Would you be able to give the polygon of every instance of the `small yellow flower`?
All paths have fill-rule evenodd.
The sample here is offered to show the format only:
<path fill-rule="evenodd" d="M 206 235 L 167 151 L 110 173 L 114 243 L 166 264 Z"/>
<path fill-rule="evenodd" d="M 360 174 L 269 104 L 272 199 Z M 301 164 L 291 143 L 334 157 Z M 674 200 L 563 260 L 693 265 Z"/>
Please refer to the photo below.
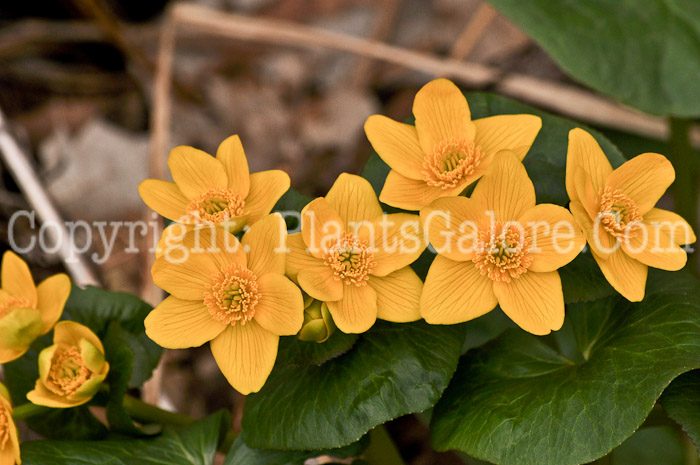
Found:
<path fill-rule="evenodd" d="M 215 158 L 200 150 L 185 146 L 179 146 L 172 150 L 168 162 L 174 182 L 151 179 L 143 181 L 138 189 L 144 202 L 152 209 L 164 217 L 177 222 L 190 225 L 213 224 L 221 225 L 233 233 L 240 231 L 244 226 L 253 224 L 267 215 L 279 199 L 290 188 L 290 178 L 284 171 L 272 170 L 250 174 L 247 160 L 239 137 L 235 135 L 226 139 L 220 144 Z"/>
<path fill-rule="evenodd" d="M 27 397 L 33 404 L 56 408 L 71 408 L 86 403 L 98 392 L 101 384 L 105 379 L 109 370 L 109 364 L 105 360 L 103 345 L 99 339 L 89 328 L 72 321 L 62 321 L 55 325 L 54 332 L 53 345 L 41 351 L 39 355 L 39 378 L 36 382 L 35 389 L 28 393 Z"/>
<path fill-rule="evenodd" d="M 571 202 L 570 207 L 574 217 L 585 233 L 595 259 L 609 283 L 621 294 L 630 301 L 641 301 L 644 297 L 648 266 L 671 271 L 679 270 L 685 266 L 688 257 L 681 245 L 694 243 L 696 238 L 689 224 L 677 214 L 653 207 L 676 178 L 674 168 L 664 156 L 654 153 L 644 153 L 628 161 L 614 170 L 596 140 L 584 130 L 578 128 L 570 131 L 566 172 L 566 187 Z"/>
<path fill-rule="evenodd" d="M 49 332 L 59 319 L 71 289 L 71 282 L 66 274 L 58 274 L 48 278 L 36 287 L 27 264 L 13 252 L 9 251 L 3 255 L 1 275 L 2 285 L 0 292 L 0 363 L 6 363 L 21 357 L 28 349 L 35 339 Z"/>
<path fill-rule="evenodd" d="M 19 441 L 16 427 L 12 416 L 13 410 L 10 401 L 9 393 L 3 384 L 0 383 L 0 465 L 12 465 L 14 464 L 21 465 L 20 450 Z"/>
<path fill-rule="evenodd" d="M 155 308 L 145 320 L 146 334 L 162 347 L 174 349 L 196 347 L 211 341 L 210 348 L 219 367 L 231 385 L 242 394 L 260 391 L 272 369 L 277 355 L 279 336 L 296 335 L 303 323 L 304 304 L 301 292 L 284 274 L 286 253 L 286 227 L 280 214 L 272 214 L 252 226 L 239 243 L 235 236 L 220 229 L 191 231 L 184 237 L 180 256 L 173 251 L 158 258 L 152 269 L 154 282 L 171 295 Z"/>
<path fill-rule="evenodd" d="M 471 320 L 487 313 L 498 305 L 521 328 L 533 334 L 543 335 L 562 326 L 564 318 L 564 303 L 560 278 L 557 269 L 567 264 L 578 255 L 585 243 L 584 237 L 568 210 L 552 204 L 536 204 L 534 187 L 517 155 L 509 151 L 502 151 L 497 156 L 476 187 L 471 198 L 458 197 L 437 199 L 420 213 L 431 242 L 439 253 L 428 271 L 421 300 L 421 315 L 430 324 L 455 324 Z"/>
<path fill-rule="evenodd" d="M 425 85 L 416 95 L 413 106 L 415 126 L 397 122 L 380 115 L 373 115 L 366 121 L 365 130 L 368 138 L 377 153 L 391 168 L 379 199 L 386 204 L 407 210 L 418 210 L 438 198 L 459 195 L 472 183 L 481 177 L 498 151 L 506 149 L 513 150 L 522 161 L 531 146 L 541 127 L 541 119 L 533 115 L 502 115 L 473 120 L 466 98 L 452 82 L 446 79 L 437 79 Z"/>
<path fill-rule="evenodd" d="M 302 210 L 301 232 L 289 236 L 288 243 L 290 254 L 287 260 L 287 273 L 308 294 L 316 299 L 326 303 L 337 327 L 345 333 L 361 333 L 368 330 L 378 318 L 395 322 L 408 322 L 420 319 L 419 303 L 422 281 L 409 266 L 426 249 L 417 215 L 401 213 L 385 215 L 370 184 L 361 177 L 344 173 L 340 175 L 325 198 L 317 198 Z"/>

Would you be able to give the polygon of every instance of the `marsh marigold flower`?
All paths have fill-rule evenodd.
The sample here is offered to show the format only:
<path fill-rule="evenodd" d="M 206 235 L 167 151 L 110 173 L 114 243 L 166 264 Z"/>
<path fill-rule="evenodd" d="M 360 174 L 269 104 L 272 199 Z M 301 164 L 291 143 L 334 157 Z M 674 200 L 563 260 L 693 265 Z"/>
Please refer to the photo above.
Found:
<path fill-rule="evenodd" d="M 176 147 L 171 152 L 168 162 L 174 182 L 151 179 L 143 181 L 139 187 L 139 192 L 144 202 L 152 209 L 164 217 L 176 222 L 191 225 L 219 225 L 235 233 L 265 217 L 279 199 L 290 188 L 290 178 L 284 171 L 272 170 L 250 174 L 247 160 L 239 137 L 235 135 L 223 141 L 218 148 L 215 158 L 200 150 L 185 146 Z"/>
<path fill-rule="evenodd" d="M 521 328 L 533 334 L 543 335 L 560 328 L 564 320 L 564 302 L 560 278 L 557 269 L 572 261 L 585 245 L 585 239 L 569 211 L 562 207 L 550 204 L 536 204 L 534 187 L 517 155 L 508 150 L 498 154 L 469 198 L 460 197 L 437 199 L 420 213 L 431 242 L 438 253 L 428 272 L 421 300 L 421 315 L 430 324 L 453 324 L 471 320 L 487 313 L 498 305 Z"/>
<path fill-rule="evenodd" d="M 97 336 L 88 328 L 78 323 L 70 321 L 62 321 L 57 324 L 54 329 L 53 345 L 41 351 L 39 355 L 39 378 L 36 382 L 35 389 L 27 393 L 27 397 L 33 404 L 56 408 L 71 408 L 86 403 L 97 393 L 109 370 L 109 364 L 105 360 L 103 345 Z"/>
<path fill-rule="evenodd" d="M 71 282 L 66 274 L 58 274 L 48 278 L 36 286 L 26 263 L 13 252 L 9 251 L 4 254 L 2 262 L 0 298 L 0 363 L 6 363 L 21 357 L 28 349 L 34 340 L 50 331 L 59 319 L 71 289 Z"/>
<path fill-rule="evenodd" d="M 381 115 L 372 115 L 365 124 L 366 134 L 376 152 L 391 168 L 379 198 L 383 203 L 406 210 L 418 210 L 438 198 L 459 195 L 472 183 L 482 176 L 499 150 L 510 149 L 522 160 L 530 148 L 541 127 L 541 119 L 533 114 L 502 115 L 473 120 L 466 98 L 452 82 L 446 79 L 437 79 L 427 84 L 416 94 L 413 106 L 415 126 L 394 121 Z"/>
<path fill-rule="evenodd" d="M 286 227 L 280 214 L 272 214 L 252 226 L 244 235 L 239 243 L 235 236 L 219 228 L 191 231 L 183 238 L 181 254 L 165 254 L 157 259 L 152 269 L 154 282 L 171 295 L 154 309 L 145 320 L 146 334 L 162 347 L 174 349 L 200 346 L 207 342 L 219 367 L 231 385 L 242 394 L 257 392 L 263 386 L 273 367 L 277 354 L 279 337 L 298 334 L 304 319 L 304 304 L 301 292 L 284 274 Z"/>
<path fill-rule="evenodd" d="M 694 243 L 696 238 L 689 224 L 677 214 L 653 207 L 676 178 L 674 168 L 664 156 L 654 153 L 644 153 L 628 161 L 614 170 L 599 145 L 589 133 L 579 128 L 570 131 L 566 171 L 566 188 L 571 201 L 570 207 L 575 219 L 583 229 L 594 257 L 609 283 L 621 294 L 630 301 L 641 301 L 644 297 L 648 266 L 671 271 L 679 270 L 684 267 L 688 256 L 681 245 Z"/>
<path fill-rule="evenodd" d="M 6 465 L 21 464 L 19 441 L 16 427 L 12 416 L 13 410 L 10 401 L 9 393 L 3 384 L 0 382 L 0 465 Z"/>
<path fill-rule="evenodd" d="M 401 213 L 384 215 L 375 193 L 368 181 L 358 176 L 345 174 L 340 175 L 326 196 L 313 200 L 301 212 L 301 232 L 289 236 L 288 245 L 290 252 L 287 262 L 287 273 L 308 294 L 316 299 L 326 303 L 337 327 L 345 333 L 360 333 L 368 330 L 378 318 L 395 322 L 408 322 L 420 319 L 419 304 L 422 281 L 409 266 L 421 254 L 425 247 L 417 215 Z"/>

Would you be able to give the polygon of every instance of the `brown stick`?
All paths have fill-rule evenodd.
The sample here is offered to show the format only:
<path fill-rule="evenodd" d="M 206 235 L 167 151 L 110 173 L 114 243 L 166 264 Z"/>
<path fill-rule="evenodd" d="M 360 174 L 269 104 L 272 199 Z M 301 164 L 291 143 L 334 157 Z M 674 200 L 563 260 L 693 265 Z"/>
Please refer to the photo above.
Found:
<path fill-rule="evenodd" d="M 489 26 L 498 15 L 497 11 L 491 7 L 488 3 L 482 2 L 475 13 L 467 24 L 463 31 L 453 45 L 450 54 L 453 59 L 463 60 L 469 57 L 470 54 L 488 29 Z"/>

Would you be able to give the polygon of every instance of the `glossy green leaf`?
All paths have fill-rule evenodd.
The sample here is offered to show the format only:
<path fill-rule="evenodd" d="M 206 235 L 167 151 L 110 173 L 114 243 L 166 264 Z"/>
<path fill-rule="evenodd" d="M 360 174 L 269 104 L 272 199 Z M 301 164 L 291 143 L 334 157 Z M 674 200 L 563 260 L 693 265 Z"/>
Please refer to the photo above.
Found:
<path fill-rule="evenodd" d="M 693 441 L 696 447 L 700 448 L 700 370 L 695 370 L 677 377 L 664 392 L 660 399 L 661 404 L 668 416 L 678 423 Z"/>
<path fill-rule="evenodd" d="M 564 71 L 579 81 L 622 102 L 651 114 L 685 116 L 700 116 L 700 89 L 697 85 L 697 77 L 700 73 L 700 3 L 694 0 L 617 0 L 613 1 L 597 0 L 592 1 L 566 0 L 555 2 L 548 0 L 521 1 L 517 0 L 488 0 L 491 4 L 536 41 Z"/>
<path fill-rule="evenodd" d="M 325 455 L 338 459 L 344 459 L 358 456 L 367 448 L 369 441 L 368 435 L 359 441 L 341 448 L 333 449 L 310 451 L 282 451 L 254 449 L 247 446 L 241 437 L 237 438 L 225 460 L 224 465 L 303 465 L 309 459 Z"/>
<path fill-rule="evenodd" d="M 301 366 L 313 364 L 314 365 L 321 365 L 326 362 L 343 354 L 352 349 L 358 338 L 357 334 L 346 334 L 337 330 L 330 336 L 328 340 L 322 343 L 302 341 L 295 336 L 282 337 L 280 340 L 276 364 L 283 365 L 292 365 Z"/>
<path fill-rule="evenodd" d="M 406 324 L 377 323 L 370 331 L 361 335 L 352 350 L 319 366 L 309 365 L 302 367 L 277 366 L 260 392 L 247 397 L 243 419 L 243 439 L 252 447 L 263 449 L 320 449 L 340 447 L 356 441 L 375 426 L 402 415 L 427 409 L 437 401 L 453 373 L 461 350 L 464 334 L 464 326 L 430 326 L 422 322 Z"/>
<path fill-rule="evenodd" d="M 229 420 L 228 414 L 222 411 L 181 430 L 165 432 L 156 438 L 148 439 L 98 441 L 31 441 L 22 444 L 22 457 L 24 465 L 92 465 L 96 464 L 125 465 L 137 464 L 142 465 L 183 464 L 194 465 L 212 465 L 219 440 Z"/>
<path fill-rule="evenodd" d="M 566 356 L 545 343 L 545 339 L 535 337 L 518 330 L 509 330 L 496 339 L 467 353 L 461 360 L 456 374 L 434 412 L 432 424 L 434 446 L 439 450 L 458 449 L 477 458 L 504 465 L 529 463 L 560 465 L 585 463 L 605 455 L 633 434 L 644 420 L 665 388 L 680 374 L 700 366 L 700 284 L 692 278 L 678 273 L 652 272 L 650 276 L 647 295 L 642 303 L 631 304 L 618 297 L 569 306 L 567 317 L 577 348 L 576 356 Z"/>

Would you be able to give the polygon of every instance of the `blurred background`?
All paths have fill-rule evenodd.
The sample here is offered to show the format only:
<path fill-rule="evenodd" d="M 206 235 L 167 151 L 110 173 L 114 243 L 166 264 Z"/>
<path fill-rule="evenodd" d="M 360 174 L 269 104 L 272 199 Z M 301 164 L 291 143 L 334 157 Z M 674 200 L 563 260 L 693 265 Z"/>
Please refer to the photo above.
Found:
<path fill-rule="evenodd" d="M 42 182 L 65 220 L 124 221 L 152 218 L 136 192 L 139 182 L 147 177 L 169 178 L 165 163 L 169 149 L 177 145 L 191 145 L 213 153 L 221 140 L 235 133 L 241 136 L 252 171 L 276 168 L 289 172 L 293 187 L 307 195 L 323 195 L 341 171 L 359 173 L 372 151 L 362 128 L 367 117 L 378 112 L 401 121 L 409 116 L 415 91 L 437 74 L 449 74 L 463 89 L 491 90 L 585 122 L 605 132 L 628 156 L 649 151 L 666 152 L 662 121 L 621 107 L 573 83 L 529 37 L 480 0 L 194 0 L 187 2 L 124 0 L 32 0 L 0 3 L 0 105 L 12 134 L 31 157 Z M 185 413 L 196 416 L 236 404 L 233 393 L 215 365 L 207 348 L 184 351 L 169 351 L 150 395 Z M 159 300 L 146 267 L 150 258 L 123 251 L 133 232 L 121 227 L 115 235 L 115 252 L 103 263 L 91 267 L 102 285 L 110 289 L 132 292 L 155 304 Z M 437 454 L 430 450 L 425 423 L 412 415 L 390 423 L 389 428 L 410 464 L 477 463 L 451 454 Z M 0 250 L 9 248 L 9 220 L 16 211 L 30 209 L 29 201 L 4 165 L 0 164 Z M 38 279 L 64 269 L 59 258 L 36 249 L 25 256 Z M 13 224 L 14 242 L 27 243 L 36 233 L 25 218 Z M 103 254 L 96 242 L 91 252 Z"/>

